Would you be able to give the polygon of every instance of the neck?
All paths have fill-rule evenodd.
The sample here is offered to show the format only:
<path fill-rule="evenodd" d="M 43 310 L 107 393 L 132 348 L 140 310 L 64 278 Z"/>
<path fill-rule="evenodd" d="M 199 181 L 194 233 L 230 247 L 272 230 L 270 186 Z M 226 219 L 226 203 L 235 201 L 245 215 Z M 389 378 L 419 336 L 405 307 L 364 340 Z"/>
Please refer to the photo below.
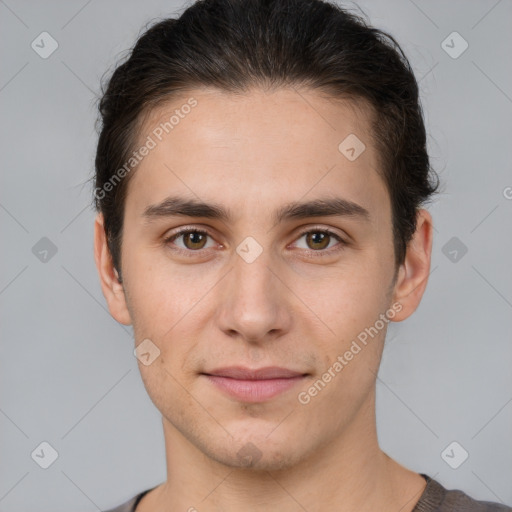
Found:
<path fill-rule="evenodd" d="M 347 511 L 369 512 L 376 510 L 397 510 L 411 512 L 426 484 L 421 476 L 408 470 L 391 459 L 378 446 L 375 417 L 375 394 L 372 393 L 349 424 L 343 428 L 336 437 L 296 464 L 277 471 L 256 470 L 226 466 L 207 456 L 191 443 L 171 424 L 163 417 L 168 480 L 146 495 L 137 507 L 137 512 L 152 512 L 158 510 L 177 510 L 207 512 L 232 512 L 240 510 L 294 512 L 298 510 L 318 511 L 330 508 Z"/>

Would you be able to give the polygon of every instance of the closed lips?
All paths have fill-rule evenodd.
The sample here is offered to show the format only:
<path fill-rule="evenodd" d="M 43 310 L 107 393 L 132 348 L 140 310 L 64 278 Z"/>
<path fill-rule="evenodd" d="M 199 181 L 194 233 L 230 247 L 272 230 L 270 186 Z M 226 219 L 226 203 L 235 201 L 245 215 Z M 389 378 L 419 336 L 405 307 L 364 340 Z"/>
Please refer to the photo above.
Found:
<path fill-rule="evenodd" d="M 253 370 L 241 367 L 228 367 L 205 372 L 206 375 L 230 378 L 240 380 L 260 380 L 281 379 L 285 379 L 303 376 L 307 374 L 279 367 L 267 367 Z"/>

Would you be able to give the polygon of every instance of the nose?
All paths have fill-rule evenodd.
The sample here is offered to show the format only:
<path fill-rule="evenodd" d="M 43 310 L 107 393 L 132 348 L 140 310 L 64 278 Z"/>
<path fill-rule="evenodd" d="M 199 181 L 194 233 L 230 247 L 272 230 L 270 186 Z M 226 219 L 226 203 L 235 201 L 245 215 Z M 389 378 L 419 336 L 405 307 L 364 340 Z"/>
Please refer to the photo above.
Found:
<path fill-rule="evenodd" d="M 283 284 L 284 280 L 270 254 L 264 250 L 254 261 L 248 262 L 237 254 L 234 255 L 233 267 L 224 280 L 224 284 L 222 292 L 221 304 L 217 311 L 219 326 L 227 335 L 239 338 L 253 344 L 261 344 L 271 339 L 275 339 L 283 335 L 290 330 L 292 317 L 289 305 L 291 291 Z"/>

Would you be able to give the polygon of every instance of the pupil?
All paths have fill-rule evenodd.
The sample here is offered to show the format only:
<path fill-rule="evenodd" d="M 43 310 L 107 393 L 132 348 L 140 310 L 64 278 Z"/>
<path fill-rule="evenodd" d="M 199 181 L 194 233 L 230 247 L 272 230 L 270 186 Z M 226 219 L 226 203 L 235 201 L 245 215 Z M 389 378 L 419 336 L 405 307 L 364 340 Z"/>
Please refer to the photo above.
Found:
<path fill-rule="evenodd" d="M 311 235 L 310 235 L 312 239 L 313 244 L 319 244 L 323 247 L 322 243 L 326 238 L 328 235 L 324 233 L 318 233 L 318 232 Z"/>
<path fill-rule="evenodd" d="M 199 244 L 200 244 L 201 240 L 202 234 L 195 232 L 191 233 L 188 234 L 190 242 L 194 245 Z"/>

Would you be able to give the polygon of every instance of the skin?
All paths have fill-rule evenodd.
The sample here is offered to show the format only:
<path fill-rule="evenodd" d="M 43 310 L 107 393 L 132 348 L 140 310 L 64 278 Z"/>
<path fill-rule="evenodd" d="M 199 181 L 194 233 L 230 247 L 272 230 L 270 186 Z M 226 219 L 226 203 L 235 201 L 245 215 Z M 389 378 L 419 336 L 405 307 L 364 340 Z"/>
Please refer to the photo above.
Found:
<path fill-rule="evenodd" d="M 350 347 L 353 340 L 396 303 L 401 309 L 391 321 L 403 321 L 417 309 L 428 282 L 432 244 L 432 218 L 426 210 L 418 210 L 417 228 L 404 262 L 395 274 L 390 197 L 378 170 L 377 156 L 370 130 L 370 109 L 353 101 L 333 101 L 312 90 L 279 89 L 271 92 L 256 89 L 238 96 L 210 89 L 197 89 L 154 110 L 142 126 L 140 142 L 192 96 L 199 104 L 141 161 L 130 180 L 126 202 L 121 256 L 122 284 L 117 280 L 106 243 L 101 213 L 95 222 L 95 257 L 103 290 L 111 315 L 120 323 L 134 327 L 136 345 L 148 337 L 161 352 L 151 365 L 138 364 L 146 390 L 163 417 L 168 480 L 143 497 L 136 512 L 164 510 L 233 511 L 318 511 L 343 507 L 343 511 L 411 511 L 425 488 L 425 479 L 392 460 L 378 445 L 375 414 L 375 385 L 386 333 L 386 326 L 306 405 L 298 402 L 298 393 L 309 389 Z M 299 385 L 263 403 L 245 403 L 225 395 L 199 373 L 233 364 L 253 368 L 281 366 L 309 374 Z M 339 196 L 362 206 L 370 212 L 368 221 L 356 216 L 329 216 L 273 222 L 272 213 L 288 202 Z M 170 195 L 216 203 L 230 210 L 234 217 L 227 221 L 198 217 L 168 217 L 146 221 L 142 212 Z M 349 161 L 337 147 L 352 132 L 366 144 L 366 150 L 354 161 Z M 262 246 L 262 253 L 250 264 L 237 254 L 236 247 L 249 235 Z M 163 240 L 181 227 L 208 230 L 208 237 L 198 240 L 185 235 L 167 243 Z M 320 233 L 329 227 L 347 243 L 332 237 L 323 243 L 302 233 Z M 249 466 L 236 454 L 245 447 L 254 457 Z M 180 248 L 192 256 L 178 254 Z"/>

